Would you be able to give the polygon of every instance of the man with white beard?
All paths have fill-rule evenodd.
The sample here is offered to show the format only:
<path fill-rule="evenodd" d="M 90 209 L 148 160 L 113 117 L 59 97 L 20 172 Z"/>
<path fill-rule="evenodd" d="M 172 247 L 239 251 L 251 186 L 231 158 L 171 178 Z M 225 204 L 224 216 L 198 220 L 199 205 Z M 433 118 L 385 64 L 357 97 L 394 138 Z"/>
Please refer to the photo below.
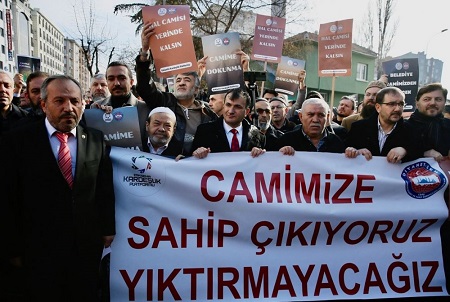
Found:
<path fill-rule="evenodd" d="M 143 146 L 143 151 L 168 157 L 176 158 L 177 156 L 181 154 L 182 148 L 182 144 L 176 140 L 172 140 L 173 135 L 176 128 L 176 118 L 173 111 L 166 107 L 157 107 L 150 112 L 146 124 L 146 128 L 148 135 L 148 139 L 147 144 Z"/>

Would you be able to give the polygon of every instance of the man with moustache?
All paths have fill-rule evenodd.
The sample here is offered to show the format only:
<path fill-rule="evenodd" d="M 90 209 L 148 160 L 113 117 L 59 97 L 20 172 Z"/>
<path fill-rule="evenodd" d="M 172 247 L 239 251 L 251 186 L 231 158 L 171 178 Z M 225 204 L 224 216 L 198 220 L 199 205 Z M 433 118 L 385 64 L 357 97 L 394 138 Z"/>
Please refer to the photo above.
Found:
<path fill-rule="evenodd" d="M 4 136 L 4 144 L 0 146 L 1 158 L 17 157 L 17 160 L 5 160 L 0 171 L 0 185 L 2 196 L 0 203 L 0 230 L 4 231 L 2 250 L 14 266 L 23 270 L 23 277 L 20 281 L 22 298 L 18 295 L 11 299 L 1 301 L 99 301 L 98 294 L 99 266 L 103 248 L 110 246 L 115 234 L 115 227 L 113 173 L 109 152 L 102 132 L 94 129 L 88 128 L 79 123 L 83 114 L 82 90 L 80 84 L 73 78 L 63 75 L 55 75 L 47 78 L 41 86 L 42 106 L 45 116 L 34 123 L 15 128 Z"/>
<path fill-rule="evenodd" d="M 105 74 L 95 74 L 91 79 L 90 92 L 92 99 L 93 102 L 95 102 L 106 98 L 110 96 L 110 93 L 108 87 L 108 85 Z"/>
<path fill-rule="evenodd" d="M 381 156 L 386 157 L 387 161 L 391 163 L 397 163 L 406 161 L 411 159 L 408 153 L 411 148 L 411 144 L 409 141 L 407 131 L 402 116 L 403 110 L 405 103 L 405 94 L 398 87 L 386 87 L 377 92 L 375 105 L 376 113 L 365 119 L 354 122 L 348 134 L 346 141 L 347 147 L 345 151 L 345 157 L 354 158 L 362 154 L 368 161 L 374 156 Z"/>
<path fill-rule="evenodd" d="M 445 118 L 443 114 L 446 102 L 448 91 L 441 83 L 431 83 L 420 88 L 416 97 L 416 109 L 405 123 L 409 134 L 414 144 L 414 157 L 432 157 L 438 162 L 450 160 L 450 120 Z M 441 227 L 441 240 L 447 291 L 450 291 L 450 220 L 447 219 Z M 449 187 L 447 187 L 443 197 L 449 207 Z M 437 301 L 448 301 L 448 297 L 442 297 Z"/>
<path fill-rule="evenodd" d="M 416 97 L 416 109 L 405 123 L 414 142 L 415 157 L 432 157 L 439 162 L 448 158 L 450 149 L 450 120 L 443 117 L 448 90 L 439 83 L 432 83 L 420 88 Z"/>
<path fill-rule="evenodd" d="M 172 157 L 174 158 L 181 154 L 182 150 L 182 144 L 176 140 L 172 139 L 176 126 L 176 117 L 173 111 L 166 107 L 157 107 L 150 112 L 146 124 L 146 128 L 148 135 L 148 142 L 143 147 L 143 151 L 168 157 Z"/>
<path fill-rule="evenodd" d="M 106 70 L 106 78 L 110 94 L 107 98 L 98 100 L 91 105 L 91 108 L 99 108 L 108 112 L 113 109 L 128 106 L 136 106 L 138 113 L 139 127 L 141 131 L 141 137 L 143 145 L 147 142 L 146 123 L 149 111 L 146 104 L 142 101 L 136 98 L 131 91 L 134 81 L 131 70 L 126 63 L 118 61 L 113 61 L 108 66 Z"/>
<path fill-rule="evenodd" d="M 257 98 L 255 105 L 255 109 L 257 116 L 257 123 L 256 125 L 258 129 L 253 133 L 251 133 L 251 137 L 250 142 L 253 146 L 260 147 L 269 151 L 274 151 L 274 145 L 276 140 L 283 135 L 283 132 L 277 130 L 271 125 L 272 113 L 269 101 L 264 98 Z"/>
<path fill-rule="evenodd" d="M 337 108 L 337 112 L 333 117 L 333 122 L 334 122 L 340 125 L 342 124 L 343 119 L 349 116 L 355 112 L 355 104 L 354 100 L 347 96 L 343 96 L 341 99 Z"/>
<path fill-rule="evenodd" d="M 271 123 L 274 128 L 284 133 L 293 130 L 296 125 L 295 123 L 288 120 L 287 115 L 289 109 L 287 105 L 286 99 L 281 95 L 274 97 L 269 100 L 270 106 L 272 113 L 272 119 Z"/>
<path fill-rule="evenodd" d="M 309 98 L 303 102 L 299 115 L 301 122 L 301 126 L 292 131 L 286 133 L 279 138 L 275 144 L 275 149 L 280 151 L 283 154 L 293 156 L 296 151 L 319 152 L 344 153 L 345 147 L 344 143 L 338 136 L 327 129 L 326 124 L 330 114 L 330 109 L 328 104 L 321 98 Z"/>
<path fill-rule="evenodd" d="M 27 86 L 26 91 L 26 97 L 30 100 L 29 117 L 36 117 L 34 118 L 44 117 L 44 113 L 41 107 L 41 86 L 45 79 L 49 77 L 48 73 L 40 71 L 35 71 L 37 72 L 30 73 L 27 78 L 26 83 Z"/>
<path fill-rule="evenodd" d="M 173 93 L 161 91 L 157 88 L 152 78 L 150 67 L 150 46 L 149 39 L 155 33 L 149 21 L 144 24 L 141 36 L 141 51 L 139 55 L 136 59 L 136 70 L 137 84 L 136 88 L 139 95 L 147 105 L 149 110 L 159 107 L 168 107 L 175 113 L 177 125 L 174 136 L 178 141 L 183 143 L 183 155 L 191 155 L 192 145 L 197 128 L 200 124 L 215 120 L 219 117 L 205 102 L 194 99 L 198 92 L 200 84 L 199 74 L 195 71 L 175 75 L 174 91 Z"/>
<path fill-rule="evenodd" d="M 375 106 L 375 102 L 376 94 L 382 89 L 386 87 L 386 83 L 380 80 L 376 80 L 369 83 L 365 90 L 365 93 L 363 101 L 362 109 L 360 113 L 353 114 L 343 119 L 341 125 L 349 131 L 350 131 L 353 122 L 363 119 L 367 118 L 376 112 Z"/>

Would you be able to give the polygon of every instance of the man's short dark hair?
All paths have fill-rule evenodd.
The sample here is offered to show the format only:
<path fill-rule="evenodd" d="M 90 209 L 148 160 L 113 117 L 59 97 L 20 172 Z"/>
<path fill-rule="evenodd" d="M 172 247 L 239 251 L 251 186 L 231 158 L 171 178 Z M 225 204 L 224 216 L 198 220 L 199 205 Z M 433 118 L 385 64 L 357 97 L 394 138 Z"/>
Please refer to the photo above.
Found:
<path fill-rule="evenodd" d="M 227 98 L 227 96 L 230 100 L 234 100 L 242 97 L 243 98 L 245 99 L 246 103 L 246 108 L 250 108 L 251 104 L 251 98 L 248 92 L 245 91 L 240 88 L 237 88 L 230 90 L 225 94 L 224 99 L 225 101 Z"/>
<path fill-rule="evenodd" d="M 131 70 L 129 66 L 124 62 L 120 61 L 113 61 L 108 64 L 106 71 L 106 78 L 107 76 L 107 72 L 109 67 L 116 66 L 122 66 L 127 68 L 129 78 L 132 79 L 133 79 L 133 75 Z"/>
<path fill-rule="evenodd" d="M 276 90 L 268 88 L 267 88 L 266 89 L 265 88 L 263 92 L 263 96 L 267 93 L 272 94 L 276 97 L 278 96 L 278 92 Z"/>
<path fill-rule="evenodd" d="M 355 108 L 355 100 L 352 98 L 348 96 L 344 96 L 340 99 L 343 100 L 350 100 L 352 103 L 352 108 L 350 109 L 354 110 Z"/>
<path fill-rule="evenodd" d="M 420 88 L 418 92 L 416 97 L 416 101 L 419 101 L 422 95 L 426 93 L 432 92 L 438 90 L 442 91 L 445 101 L 447 98 L 448 91 L 447 89 L 443 87 L 441 83 L 431 83 Z"/>
<path fill-rule="evenodd" d="M 390 86 L 383 88 L 377 92 L 375 102 L 379 104 L 383 103 L 385 95 L 389 94 L 402 95 L 403 97 L 403 99 L 405 99 L 405 95 L 403 91 L 397 87 L 391 86 Z"/>
<path fill-rule="evenodd" d="M 29 83 L 34 79 L 42 77 L 43 78 L 48 78 L 49 76 L 49 74 L 45 72 L 40 71 L 36 71 L 29 74 L 26 81 L 27 93 L 29 93 L 28 88 L 29 87 Z"/>
<path fill-rule="evenodd" d="M 82 89 L 80 84 L 77 80 L 70 76 L 66 75 L 59 74 L 57 75 L 53 75 L 46 78 L 43 83 L 41 87 L 41 99 L 45 101 L 47 100 L 48 94 L 48 86 L 52 81 L 57 80 L 69 80 L 71 81 L 77 85 L 80 91 L 80 96 L 82 99 Z"/>

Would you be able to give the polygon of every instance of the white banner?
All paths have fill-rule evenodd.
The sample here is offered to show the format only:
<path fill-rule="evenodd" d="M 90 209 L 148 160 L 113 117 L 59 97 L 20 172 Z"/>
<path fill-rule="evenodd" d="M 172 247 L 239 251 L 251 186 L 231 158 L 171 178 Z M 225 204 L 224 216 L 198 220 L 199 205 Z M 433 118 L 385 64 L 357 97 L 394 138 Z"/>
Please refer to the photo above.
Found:
<path fill-rule="evenodd" d="M 446 295 L 439 228 L 449 213 L 442 197 L 448 181 L 434 160 L 423 159 L 407 164 L 390 164 L 380 156 L 367 161 L 362 157 L 348 159 L 342 154 L 296 152 L 295 156 L 284 156 L 277 152 L 268 152 L 257 158 L 252 158 L 248 152 L 211 154 L 205 159 L 186 158 L 178 162 L 155 155 L 114 147 L 111 154 L 114 165 L 117 233 L 111 251 L 111 301 L 228 301 L 235 300 L 258 301 L 306 301 L 336 299 L 372 299 L 377 298 Z"/>

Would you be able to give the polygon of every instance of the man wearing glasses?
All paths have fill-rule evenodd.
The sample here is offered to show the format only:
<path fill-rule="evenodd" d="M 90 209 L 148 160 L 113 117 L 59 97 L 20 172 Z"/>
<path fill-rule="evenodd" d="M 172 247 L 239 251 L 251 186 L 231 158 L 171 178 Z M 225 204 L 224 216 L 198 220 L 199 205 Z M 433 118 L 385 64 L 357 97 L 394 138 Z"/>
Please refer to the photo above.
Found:
<path fill-rule="evenodd" d="M 287 115 L 289 108 L 287 107 L 287 103 L 283 96 L 278 96 L 270 99 L 270 108 L 272 112 L 272 126 L 276 129 L 284 133 L 293 130 L 296 125 L 295 123 L 288 120 Z"/>
<path fill-rule="evenodd" d="M 405 103 L 405 94 L 398 87 L 387 87 L 378 91 L 376 95 L 375 104 L 376 113 L 365 119 L 354 122 L 348 134 L 346 141 L 347 147 L 345 151 L 345 155 L 350 158 L 354 158 L 362 154 L 368 161 L 374 156 L 384 156 L 391 163 L 397 163 L 410 160 L 408 152 L 411 148 L 411 143 L 409 142 L 407 133 L 402 116 L 403 110 Z"/>
<path fill-rule="evenodd" d="M 256 126 L 257 126 L 261 135 L 259 136 L 263 142 L 259 144 L 255 144 L 255 146 L 261 146 L 265 149 L 269 151 L 274 151 L 273 147 L 276 140 L 284 133 L 275 129 L 271 124 L 272 117 L 272 113 L 269 101 L 263 98 L 257 98 L 255 105 L 255 109 L 257 116 L 257 122 Z"/>

